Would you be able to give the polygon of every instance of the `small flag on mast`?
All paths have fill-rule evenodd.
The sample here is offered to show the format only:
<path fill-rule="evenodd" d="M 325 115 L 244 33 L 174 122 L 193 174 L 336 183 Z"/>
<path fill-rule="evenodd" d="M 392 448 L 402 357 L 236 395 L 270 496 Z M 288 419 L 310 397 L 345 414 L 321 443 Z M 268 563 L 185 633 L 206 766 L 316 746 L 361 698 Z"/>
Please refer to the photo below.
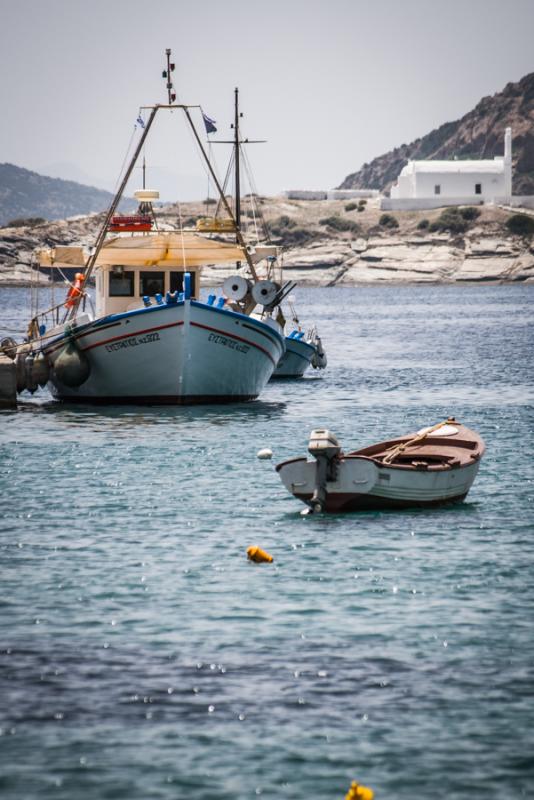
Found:
<path fill-rule="evenodd" d="M 217 122 L 209 117 L 202 111 L 202 115 L 207 134 L 209 134 L 217 131 L 215 123 Z"/>
<path fill-rule="evenodd" d="M 136 123 L 143 129 L 145 128 L 145 124 L 140 114 L 139 114 L 136 120 Z"/>

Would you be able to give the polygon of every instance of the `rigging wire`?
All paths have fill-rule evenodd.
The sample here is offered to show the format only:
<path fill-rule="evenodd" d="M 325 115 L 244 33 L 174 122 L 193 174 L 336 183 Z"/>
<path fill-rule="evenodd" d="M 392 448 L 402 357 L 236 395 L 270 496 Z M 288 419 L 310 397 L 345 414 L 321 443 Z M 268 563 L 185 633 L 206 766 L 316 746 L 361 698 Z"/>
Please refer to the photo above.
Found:
<path fill-rule="evenodd" d="M 254 202 L 259 196 L 246 150 L 243 148 L 242 150 L 245 169 L 253 197 L 252 207 L 254 212 Z M 270 234 L 266 220 L 259 202 L 256 204 L 256 211 L 259 218 L 265 239 L 270 241 Z"/>

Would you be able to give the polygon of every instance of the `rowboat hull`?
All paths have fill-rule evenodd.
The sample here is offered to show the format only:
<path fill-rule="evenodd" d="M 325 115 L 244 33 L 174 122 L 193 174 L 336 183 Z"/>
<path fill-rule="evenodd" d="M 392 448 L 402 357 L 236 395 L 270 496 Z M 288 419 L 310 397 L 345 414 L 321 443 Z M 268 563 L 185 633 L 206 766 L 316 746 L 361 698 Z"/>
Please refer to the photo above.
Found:
<path fill-rule="evenodd" d="M 432 506 L 460 501 L 465 498 L 477 474 L 479 467 L 478 461 L 464 467 L 442 471 L 416 471 L 392 467 L 379 467 L 368 459 L 348 456 L 344 458 L 339 466 L 337 480 L 328 483 L 324 510 L 328 512 L 391 509 Z M 277 467 L 282 481 L 288 490 L 297 498 L 307 504 L 311 501 L 315 486 L 316 462 L 301 458 L 285 462 Z"/>
<path fill-rule="evenodd" d="M 217 308 L 194 300 L 152 306 L 107 316 L 74 328 L 70 336 L 65 333 L 49 342 L 44 351 L 52 366 L 49 386 L 53 395 L 58 399 L 69 402 L 98 403 L 140 403 L 181 404 L 236 402 L 255 399 L 268 382 L 284 350 L 284 337 L 269 325 L 235 312 Z M 70 337 L 89 362 L 90 372 L 86 381 L 77 387 L 64 385 L 53 366 Z"/>

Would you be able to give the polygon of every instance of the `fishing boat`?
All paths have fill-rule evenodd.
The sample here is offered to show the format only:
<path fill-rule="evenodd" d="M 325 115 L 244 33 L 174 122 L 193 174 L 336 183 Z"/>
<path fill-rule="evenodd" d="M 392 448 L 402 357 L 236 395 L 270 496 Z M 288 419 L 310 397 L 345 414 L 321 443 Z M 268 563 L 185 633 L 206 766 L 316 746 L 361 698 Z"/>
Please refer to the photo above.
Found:
<path fill-rule="evenodd" d="M 90 403 L 165 403 L 178 404 L 244 401 L 256 398 L 268 382 L 286 349 L 282 326 L 276 321 L 277 309 L 287 291 L 257 270 L 266 252 L 246 244 L 193 121 L 192 110 L 201 107 L 177 104 L 170 77 L 173 66 L 167 49 L 167 77 L 168 103 L 145 107 L 150 116 L 143 122 L 140 139 L 100 230 L 93 251 L 84 262 L 79 253 L 69 253 L 70 263 L 85 263 L 71 283 L 65 299 L 59 305 L 34 315 L 29 325 L 28 342 L 18 348 L 16 359 L 19 391 L 47 383 L 54 397 L 62 401 Z M 119 215 L 117 207 L 157 115 L 162 111 L 182 112 L 218 192 L 225 217 L 192 230 L 159 228 L 153 205 L 159 193 L 145 188 L 134 193 L 139 202 L 138 214 Z M 230 297 L 210 295 L 204 303 L 199 297 L 201 267 L 231 262 L 248 267 L 248 277 L 235 276 L 239 289 Z M 96 307 L 92 310 L 86 288 L 93 273 L 96 278 Z M 52 251 L 44 256 L 51 265 L 57 260 Z"/>
<path fill-rule="evenodd" d="M 327 357 L 321 339 L 315 326 L 306 332 L 301 326 L 292 302 L 289 298 L 289 304 L 291 311 L 293 323 L 293 328 L 285 337 L 285 351 L 277 365 L 272 378 L 301 378 L 307 370 L 311 365 L 314 369 L 324 369 L 327 364 Z"/>
<path fill-rule="evenodd" d="M 479 435 L 454 419 L 450 418 L 445 421 L 411 434 L 378 443 L 344 454 L 335 435 L 326 429 L 317 429 L 311 432 L 308 450 L 313 458 L 300 457 L 287 460 L 277 465 L 276 469 L 289 492 L 308 506 L 304 513 L 320 511 L 337 512 L 431 506 L 462 501 L 466 496 L 478 472 L 485 445 Z"/>
<path fill-rule="evenodd" d="M 239 89 L 234 89 L 234 107 L 233 138 L 228 140 L 215 140 L 211 144 L 232 144 L 232 152 L 223 187 L 225 194 L 230 176 L 234 179 L 233 195 L 235 199 L 235 217 L 237 226 L 244 232 L 251 231 L 250 239 L 256 252 L 263 251 L 267 262 L 267 278 L 283 288 L 291 315 L 291 323 L 287 322 L 279 305 L 277 319 L 284 328 L 285 340 L 285 349 L 273 373 L 271 378 L 301 378 L 310 365 L 315 369 L 324 369 L 327 364 L 327 357 L 321 340 L 315 326 L 307 331 L 303 329 L 297 316 L 290 293 L 296 285 L 293 281 L 284 282 L 281 247 L 272 244 L 268 224 L 263 215 L 260 205 L 255 202 L 257 195 L 249 163 L 243 145 L 262 144 L 264 140 L 255 140 L 242 137 L 240 127 L 241 113 L 239 109 Z M 250 192 L 246 195 L 249 206 L 245 218 L 242 213 L 241 186 L 242 165 L 248 179 Z M 225 284 L 225 292 L 231 300 L 240 297 L 233 293 L 241 291 L 241 285 L 237 286 L 232 280 Z M 261 319 L 264 311 L 256 315 Z M 248 217 L 253 218 L 250 226 Z"/>

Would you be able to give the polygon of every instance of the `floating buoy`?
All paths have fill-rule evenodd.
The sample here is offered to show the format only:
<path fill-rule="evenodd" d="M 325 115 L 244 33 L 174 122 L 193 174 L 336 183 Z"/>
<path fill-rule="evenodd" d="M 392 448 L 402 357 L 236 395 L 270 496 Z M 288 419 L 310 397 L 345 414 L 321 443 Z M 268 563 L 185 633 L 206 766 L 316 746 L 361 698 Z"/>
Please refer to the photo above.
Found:
<path fill-rule="evenodd" d="M 54 363 L 54 370 L 59 381 L 70 387 L 77 387 L 84 383 L 89 376 L 91 368 L 86 355 L 79 349 L 71 339 L 64 347 Z"/>
<path fill-rule="evenodd" d="M 249 546 L 247 549 L 247 553 L 248 559 L 256 563 L 273 563 L 273 557 L 265 551 L 258 546 Z"/>
<path fill-rule="evenodd" d="M 355 781 L 353 781 L 350 788 L 345 797 L 345 800 L 373 800 L 374 796 L 373 790 L 367 787 L 360 785 Z"/>
<path fill-rule="evenodd" d="M 33 370 L 33 377 L 39 386 L 43 387 L 47 384 L 49 377 L 49 366 L 46 358 L 43 352 L 41 351 L 34 357 Z"/>
<path fill-rule="evenodd" d="M 34 363 L 35 357 L 33 352 L 30 352 L 26 357 L 24 362 L 25 368 L 25 377 L 26 389 L 32 394 L 36 391 L 38 387 L 38 383 L 35 376 L 34 371 Z"/>
<path fill-rule="evenodd" d="M 272 449 L 268 448 L 262 448 L 264 449 L 260 449 L 257 453 L 257 458 L 260 459 L 271 459 L 273 455 Z"/>
<path fill-rule="evenodd" d="M 26 389 L 26 357 L 30 350 L 30 344 L 25 344 L 20 346 L 19 346 L 15 360 L 16 371 L 17 393 L 19 393 Z"/>

